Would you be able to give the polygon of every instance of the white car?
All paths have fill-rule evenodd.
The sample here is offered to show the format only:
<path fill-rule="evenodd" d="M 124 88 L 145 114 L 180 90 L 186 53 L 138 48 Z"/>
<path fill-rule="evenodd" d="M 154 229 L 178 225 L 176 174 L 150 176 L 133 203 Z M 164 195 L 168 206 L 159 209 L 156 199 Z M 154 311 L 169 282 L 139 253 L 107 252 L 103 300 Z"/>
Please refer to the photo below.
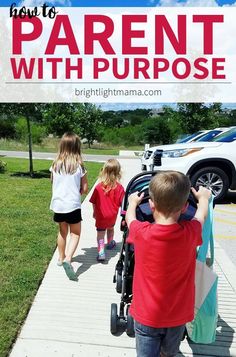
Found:
<path fill-rule="evenodd" d="M 164 145 L 157 147 L 152 156 L 151 163 L 147 166 L 147 170 L 174 170 L 182 172 L 190 177 L 193 186 L 197 187 L 201 185 L 211 189 L 217 201 L 223 198 L 227 192 L 229 188 L 236 189 L 236 129 L 235 127 L 217 136 L 213 141 L 209 142 L 178 143 L 170 145 Z"/>
<path fill-rule="evenodd" d="M 179 141 L 176 142 L 178 143 L 186 143 L 198 141 L 210 141 L 216 136 L 223 132 L 232 129 L 230 128 L 215 128 L 217 129 L 209 130 L 205 130 L 199 131 L 189 136 L 188 136 L 183 139 Z M 162 146 L 158 146 L 150 147 L 149 149 L 145 151 L 141 159 L 141 170 L 143 171 L 148 170 L 152 170 L 153 161 L 153 157 L 154 153 L 157 149 L 161 149 Z"/>

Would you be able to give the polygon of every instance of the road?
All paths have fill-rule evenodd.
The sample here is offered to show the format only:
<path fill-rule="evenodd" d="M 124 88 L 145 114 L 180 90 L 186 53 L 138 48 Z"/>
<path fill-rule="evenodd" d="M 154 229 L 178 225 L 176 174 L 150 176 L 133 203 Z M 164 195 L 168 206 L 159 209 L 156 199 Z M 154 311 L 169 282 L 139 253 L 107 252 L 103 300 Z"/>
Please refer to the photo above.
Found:
<path fill-rule="evenodd" d="M 225 251 L 235 265 L 236 265 L 236 219 L 235 221 L 236 213 L 236 191 L 232 192 L 233 191 L 229 192 L 226 199 L 223 203 L 215 205 L 215 239 Z M 109 158 L 114 157 L 118 158 L 118 156 L 100 155 L 83 155 L 84 160 L 87 161 L 104 162 Z M 28 152 L 10 151 L 0 151 L 0 156 L 12 157 L 21 158 L 28 158 Z M 56 153 L 33 152 L 33 159 L 39 159 L 54 160 Z M 136 161 L 139 157 L 134 158 Z M 123 159 L 126 157 L 122 157 Z"/>
<path fill-rule="evenodd" d="M 214 219 L 215 217 L 215 239 L 226 252 L 229 257 L 236 266 L 236 206 L 236 191 L 229 191 L 225 201 L 222 203 L 216 205 L 214 210 L 215 214 Z"/>
<path fill-rule="evenodd" d="M 20 158 L 24 158 L 28 159 L 29 157 L 29 153 L 25 151 L 26 152 L 16 151 L 6 151 L 0 150 L 0 156 Z M 90 161 L 103 162 L 107 160 L 109 158 L 117 157 L 119 156 L 109 155 L 89 155 L 86 154 L 82 156 L 85 161 Z M 56 153 L 34 152 L 33 153 L 33 159 L 37 159 L 54 160 Z"/>

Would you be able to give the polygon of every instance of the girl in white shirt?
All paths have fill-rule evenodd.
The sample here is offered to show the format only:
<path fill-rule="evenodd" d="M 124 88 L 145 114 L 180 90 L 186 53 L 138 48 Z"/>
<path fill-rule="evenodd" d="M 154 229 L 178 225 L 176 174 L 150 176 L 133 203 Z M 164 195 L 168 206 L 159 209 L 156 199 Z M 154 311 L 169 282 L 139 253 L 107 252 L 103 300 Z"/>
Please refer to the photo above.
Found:
<path fill-rule="evenodd" d="M 51 173 L 52 187 L 52 196 L 50 208 L 54 213 L 54 221 L 59 224 L 59 231 L 57 241 L 59 256 L 58 264 L 63 266 L 68 277 L 72 280 L 78 280 L 71 264 L 71 261 L 79 242 L 81 230 L 81 223 L 82 219 L 81 214 L 81 195 L 88 192 L 88 188 L 87 173 L 84 167 L 81 155 L 81 143 L 79 137 L 73 133 L 65 133 L 60 141 L 59 152 L 50 169 Z M 66 240 L 69 232 L 70 234 L 70 239 L 66 250 Z"/>

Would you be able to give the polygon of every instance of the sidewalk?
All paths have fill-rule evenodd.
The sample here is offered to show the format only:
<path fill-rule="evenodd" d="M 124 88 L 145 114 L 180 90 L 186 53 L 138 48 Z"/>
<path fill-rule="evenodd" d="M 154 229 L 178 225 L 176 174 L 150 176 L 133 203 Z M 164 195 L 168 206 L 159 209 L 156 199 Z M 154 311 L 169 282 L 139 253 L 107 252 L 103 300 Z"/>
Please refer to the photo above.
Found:
<path fill-rule="evenodd" d="M 81 239 L 74 266 L 79 271 L 79 282 L 69 281 L 62 268 L 56 265 L 57 257 L 57 251 L 54 255 L 39 289 L 31 309 L 9 357 L 135 357 L 135 340 L 124 333 L 117 336 L 110 335 L 110 303 L 120 303 L 120 295 L 116 293 L 115 286 L 112 282 L 115 265 L 118 259 L 120 243 L 115 251 L 107 252 L 108 264 L 96 263 L 96 234 L 92 217 L 92 208 L 88 196 L 82 205 L 83 222 Z M 218 356 L 222 357 L 231 356 L 236 357 L 236 338 L 234 333 L 236 326 L 236 268 L 230 261 L 221 248 L 217 245 L 216 252 L 216 270 L 219 275 L 219 303 L 220 325 L 216 343 L 209 346 L 193 345 L 189 346 L 185 340 L 182 344 L 180 356 Z M 139 160 L 124 160 L 120 160 L 124 173 L 124 186 L 140 170 Z M 116 225 L 116 241 L 121 241 L 122 235 L 119 229 L 119 218 Z"/>

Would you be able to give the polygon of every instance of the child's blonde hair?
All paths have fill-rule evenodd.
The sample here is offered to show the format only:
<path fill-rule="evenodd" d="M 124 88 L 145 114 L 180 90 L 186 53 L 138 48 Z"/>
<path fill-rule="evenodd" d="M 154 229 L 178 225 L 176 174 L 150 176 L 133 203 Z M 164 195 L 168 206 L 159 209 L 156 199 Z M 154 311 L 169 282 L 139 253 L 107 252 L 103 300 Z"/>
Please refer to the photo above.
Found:
<path fill-rule="evenodd" d="M 164 171 L 156 174 L 152 179 L 149 188 L 149 193 L 152 200 L 157 210 L 167 217 L 179 211 L 183 208 L 186 203 L 188 199 L 191 187 L 190 181 L 188 177 L 182 173 L 175 171 Z"/>
<path fill-rule="evenodd" d="M 57 156 L 52 165 L 53 170 L 59 173 L 74 174 L 80 164 L 83 168 L 83 162 L 81 156 L 81 143 L 79 138 L 77 134 L 71 133 L 65 133 L 62 137 L 59 146 L 59 151 Z"/>
<path fill-rule="evenodd" d="M 118 183 L 121 178 L 121 167 L 119 162 L 115 159 L 109 159 L 104 165 L 102 169 L 101 170 L 99 177 L 100 177 L 100 180 L 103 186 L 105 191 L 107 192 L 116 187 L 117 182 L 118 180 Z"/>

